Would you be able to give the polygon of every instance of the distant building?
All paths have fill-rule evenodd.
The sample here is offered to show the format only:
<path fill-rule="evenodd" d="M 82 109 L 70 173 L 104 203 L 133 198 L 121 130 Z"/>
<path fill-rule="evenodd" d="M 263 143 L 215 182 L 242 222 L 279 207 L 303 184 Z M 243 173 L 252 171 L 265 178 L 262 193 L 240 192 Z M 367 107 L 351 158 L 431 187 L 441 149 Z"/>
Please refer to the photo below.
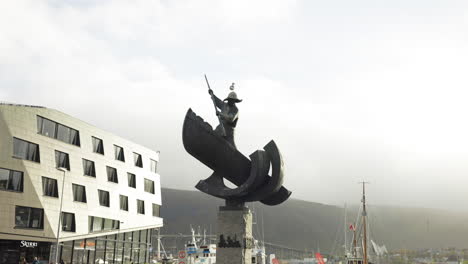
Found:
<path fill-rule="evenodd" d="M 6 104 L 0 104 L 0 263 L 17 263 L 25 257 L 29 264 L 35 256 L 44 263 L 55 262 L 55 244 L 57 239 L 60 205 L 63 200 L 62 221 L 59 233 L 60 246 L 59 259 L 67 263 L 148 263 L 151 250 L 151 236 L 163 223 L 160 213 L 161 199 L 160 176 L 157 172 L 159 153 L 141 146 L 102 130 L 56 110 L 41 107 Z"/>

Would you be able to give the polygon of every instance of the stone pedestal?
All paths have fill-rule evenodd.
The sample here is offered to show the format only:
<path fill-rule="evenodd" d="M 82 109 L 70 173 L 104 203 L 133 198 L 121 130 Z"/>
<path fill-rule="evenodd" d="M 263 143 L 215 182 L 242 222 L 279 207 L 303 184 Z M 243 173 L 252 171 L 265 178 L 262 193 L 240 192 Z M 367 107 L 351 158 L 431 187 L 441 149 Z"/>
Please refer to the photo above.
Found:
<path fill-rule="evenodd" d="M 252 229 L 252 214 L 249 209 L 243 206 L 223 206 L 219 208 L 217 224 L 217 239 L 216 264 L 252 264 L 252 248 L 253 244 Z"/>

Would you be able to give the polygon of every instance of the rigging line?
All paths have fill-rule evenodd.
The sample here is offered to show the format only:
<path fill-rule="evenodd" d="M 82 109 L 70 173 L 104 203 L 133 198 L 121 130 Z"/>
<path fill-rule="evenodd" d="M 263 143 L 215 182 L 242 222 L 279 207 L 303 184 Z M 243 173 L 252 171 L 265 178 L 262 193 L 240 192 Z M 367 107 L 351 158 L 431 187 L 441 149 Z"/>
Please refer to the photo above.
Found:
<path fill-rule="evenodd" d="M 341 248 L 339 241 L 341 240 L 341 233 L 342 235 L 341 228 L 342 228 L 341 223 L 340 225 L 341 220 L 337 221 L 339 222 L 337 226 L 339 226 L 338 227 L 335 234 L 335 239 L 332 245 L 332 248 L 331 253 L 335 255 L 339 255 L 338 254 Z M 342 219 L 342 217 L 341 216 L 345 217 L 343 212 L 342 215 L 340 215 L 340 219 Z"/>

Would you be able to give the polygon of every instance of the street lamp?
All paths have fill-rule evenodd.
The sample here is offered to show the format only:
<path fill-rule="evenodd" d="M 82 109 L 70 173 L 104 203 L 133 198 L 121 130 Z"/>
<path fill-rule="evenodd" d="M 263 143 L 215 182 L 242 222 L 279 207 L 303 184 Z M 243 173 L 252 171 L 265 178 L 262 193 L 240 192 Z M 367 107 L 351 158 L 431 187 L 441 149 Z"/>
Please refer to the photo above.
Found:
<path fill-rule="evenodd" d="M 63 197 L 64 193 L 63 192 L 64 188 L 65 176 L 67 169 L 63 167 L 59 167 L 56 169 L 63 172 L 62 181 L 62 185 L 60 197 L 60 204 L 58 224 L 57 231 L 56 247 L 55 258 L 55 263 L 59 263 L 58 262 L 59 254 L 58 256 L 59 250 L 59 239 L 61 223 L 62 215 L 62 211 Z"/>

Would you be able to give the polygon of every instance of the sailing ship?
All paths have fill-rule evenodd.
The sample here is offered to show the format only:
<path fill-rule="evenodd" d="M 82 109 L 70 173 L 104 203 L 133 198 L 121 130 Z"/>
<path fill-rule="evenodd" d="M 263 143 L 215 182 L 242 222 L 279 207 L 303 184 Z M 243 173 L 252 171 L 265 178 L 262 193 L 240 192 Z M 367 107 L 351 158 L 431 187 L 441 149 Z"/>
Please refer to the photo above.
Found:
<path fill-rule="evenodd" d="M 357 218 L 360 220 L 360 227 L 355 224 L 351 224 L 349 228 L 353 233 L 352 245 L 350 251 L 347 251 L 346 246 L 347 240 L 345 243 L 345 252 L 346 264 L 374 264 L 370 261 L 369 252 L 369 248 L 371 248 L 375 256 L 379 257 L 384 255 L 388 253 L 385 246 L 378 246 L 374 241 L 369 239 L 368 233 L 368 227 L 367 210 L 366 199 L 365 186 L 367 182 L 362 182 L 362 209 L 360 217 Z M 372 248 L 370 247 L 368 241 L 370 240 Z M 378 261 L 377 257 L 374 261 Z M 346 234 L 344 239 L 346 240 Z M 345 216 L 346 218 L 346 211 Z"/>

